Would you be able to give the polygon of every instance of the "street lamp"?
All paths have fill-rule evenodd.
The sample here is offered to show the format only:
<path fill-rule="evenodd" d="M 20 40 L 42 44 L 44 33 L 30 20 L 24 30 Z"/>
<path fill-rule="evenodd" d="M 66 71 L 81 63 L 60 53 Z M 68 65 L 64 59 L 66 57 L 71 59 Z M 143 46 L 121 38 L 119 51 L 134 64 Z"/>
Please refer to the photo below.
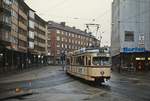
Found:
<path fill-rule="evenodd" d="M 42 56 L 38 55 L 38 59 L 39 58 Z"/>
<path fill-rule="evenodd" d="M 3 53 L 1 53 L 0 55 L 2 58 L 3 54 Z"/>

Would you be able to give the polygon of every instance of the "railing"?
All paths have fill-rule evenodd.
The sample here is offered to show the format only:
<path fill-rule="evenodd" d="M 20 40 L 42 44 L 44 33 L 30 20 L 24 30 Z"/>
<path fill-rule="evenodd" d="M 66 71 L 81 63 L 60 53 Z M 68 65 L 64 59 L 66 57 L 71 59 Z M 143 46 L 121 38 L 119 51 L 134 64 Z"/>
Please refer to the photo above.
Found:
<path fill-rule="evenodd" d="M 10 35 L 9 34 L 11 33 L 6 33 L 2 31 L 0 31 L 1 35 L 0 33 L 0 40 L 6 41 L 8 42 L 12 41 L 10 39 Z"/>
<path fill-rule="evenodd" d="M 10 5 L 6 4 L 6 3 L 1 1 L 1 5 L 0 3 L 1 7 L 1 8 L 5 9 L 11 13 L 11 9 Z"/>
<path fill-rule="evenodd" d="M 1 15 L 3 16 L 0 16 L 0 23 L 3 24 L 7 25 L 11 25 L 11 18 L 9 17 L 8 19 L 8 16 L 6 20 L 5 16 Z"/>
<path fill-rule="evenodd" d="M 25 30 L 27 30 L 27 26 L 20 21 L 19 22 L 19 26 Z"/>

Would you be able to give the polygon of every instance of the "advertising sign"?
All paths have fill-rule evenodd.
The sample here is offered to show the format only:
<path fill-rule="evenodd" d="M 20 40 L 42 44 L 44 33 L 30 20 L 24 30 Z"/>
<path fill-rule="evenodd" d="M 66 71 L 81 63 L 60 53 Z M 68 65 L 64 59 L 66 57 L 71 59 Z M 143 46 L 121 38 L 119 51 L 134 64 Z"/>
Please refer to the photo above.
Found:
<path fill-rule="evenodd" d="M 124 49 L 123 47 L 123 52 L 126 53 L 141 52 L 145 52 L 145 48 L 136 48 L 138 47 L 133 48 L 129 48 L 125 47 Z"/>

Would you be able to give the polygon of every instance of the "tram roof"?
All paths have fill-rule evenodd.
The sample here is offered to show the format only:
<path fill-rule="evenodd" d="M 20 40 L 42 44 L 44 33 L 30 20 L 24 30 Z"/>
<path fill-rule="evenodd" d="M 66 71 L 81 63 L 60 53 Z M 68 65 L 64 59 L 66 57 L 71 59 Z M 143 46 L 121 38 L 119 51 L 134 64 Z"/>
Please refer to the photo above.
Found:
<path fill-rule="evenodd" d="M 81 48 L 83 49 L 76 50 L 72 52 L 68 53 L 74 55 L 87 54 L 87 53 L 90 54 L 96 53 L 97 55 L 99 53 L 105 55 L 106 53 L 109 54 L 109 52 L 105 52 L 105 51 L 102 52 L 101 50 L 105 49 L 103 48 Z"/>

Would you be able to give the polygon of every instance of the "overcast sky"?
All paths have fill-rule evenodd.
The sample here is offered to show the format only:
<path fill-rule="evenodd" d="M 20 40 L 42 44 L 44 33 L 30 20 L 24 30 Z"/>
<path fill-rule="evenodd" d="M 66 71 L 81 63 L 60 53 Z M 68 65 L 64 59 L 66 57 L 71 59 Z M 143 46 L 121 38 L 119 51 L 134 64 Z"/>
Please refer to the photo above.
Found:
<path fill-rule="evenodd" d="M 112 0 L 25 0 L 30 7 L 35 10 L 37 14 L 47 21 L 50 20 L 57 21 L 55 22 L 60 22 L 64 21 L 70 26 L 75 26 L 76 28 L 84 30 L 86 28 L 85 25 L 85 24 L 90 23 L 96 23 L 101 25 L 100 31 L 102 34 L 102 44 L 105 44 L 110 45 L 110 40 L 111 24 L 111 4 Z M 94 31 L 94 28 L 90 28 L 93 29 Z M 96 20 L 93 20 L 94 19 Z M 103 32 L 105 33 L 102 33 Z"/>

